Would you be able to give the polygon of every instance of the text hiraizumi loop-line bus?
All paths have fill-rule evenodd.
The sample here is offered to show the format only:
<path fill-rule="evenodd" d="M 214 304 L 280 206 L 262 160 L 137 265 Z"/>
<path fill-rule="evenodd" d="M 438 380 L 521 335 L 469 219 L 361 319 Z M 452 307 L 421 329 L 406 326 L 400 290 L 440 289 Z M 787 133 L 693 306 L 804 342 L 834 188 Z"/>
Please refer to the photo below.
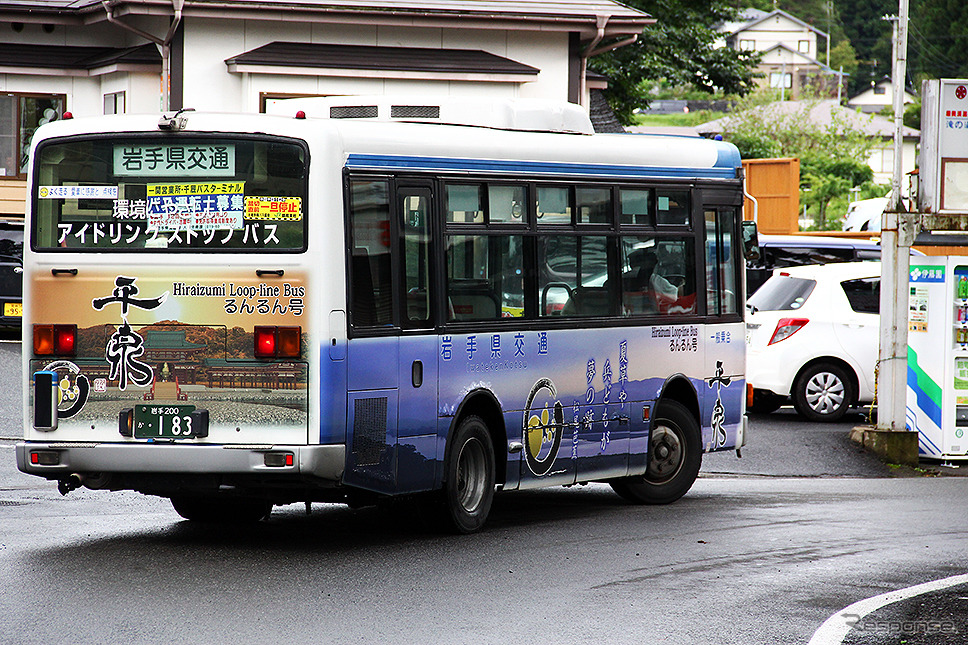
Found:
<path fill-rule="evenodd" d="M 694 138 L 591 134 L 580 108 L 569 106 L 547 111 L 523 101 L 494 108 L 394 105 L 391 98 L 379 103 L 314 100 L 279 106 L 280 115 L 181 113 L 175 116 L 123 116 L 64 120 L 39 129 L 31 155 L 24 269 L 25 438 L 16 448 L 19 470 L 57 481 L 63 493 L 80 486 L 167 496 L 181 516 L 202 521 L 264 518 L 274 505 L 312 501 L 368 503 L 386 496 L 415 496 L 452 528 L 466 533 L 482 527 L 496 491 L 603 481 L 634 503 L 668 503 L 687 493 L 698 473 L 703 452 L 740 448 L 746 440 L 740 158 L 733 145 Z"/>

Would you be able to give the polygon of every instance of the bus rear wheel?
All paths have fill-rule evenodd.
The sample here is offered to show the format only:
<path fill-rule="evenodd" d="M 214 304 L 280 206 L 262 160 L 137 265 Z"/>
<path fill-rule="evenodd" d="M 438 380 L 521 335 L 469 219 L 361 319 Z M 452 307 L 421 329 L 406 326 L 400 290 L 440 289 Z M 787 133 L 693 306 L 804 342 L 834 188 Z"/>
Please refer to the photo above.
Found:
<path fill-rule="evenodd" d="M 478 416 L 467 416 L 458 426 L 453 436 L 445 468 L 445 479 L 443 492 L 443 518 L 448 529 L 465 534 L 475 532 L 482 527 L 487 517 L 493 500 L 495 485 L 495 453 L 486 424 Z"/>
<path fill-rule="evenodd" d="M 647 470 L 644 474 L 616 479 L 609 482 L 613 489 L 626 500 L 640 504 L 666 504 L 676 501 L 689 490 L 697 478 L 701 464 L 702 448 L 700 427 L 691 413 L 678 401 L 666 400 L 656 406 L 655 421 L 650 434 Z"/>
<path fill-rule="evenodd" d="M 250 523 L 259 521 L 268 517 L 272 509 L 272 502 L 255 498 L 220 498 L 213 496 L 176 496 L 171 498 L 172 507 L 183 518 L 194 522 L 205 523 Z"/>

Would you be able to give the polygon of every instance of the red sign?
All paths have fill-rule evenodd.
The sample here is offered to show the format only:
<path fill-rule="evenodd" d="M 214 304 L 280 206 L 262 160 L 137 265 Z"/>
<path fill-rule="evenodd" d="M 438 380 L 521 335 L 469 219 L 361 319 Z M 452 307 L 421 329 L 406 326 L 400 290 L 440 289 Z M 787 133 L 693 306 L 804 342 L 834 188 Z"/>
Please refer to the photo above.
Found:
<path fill-rule="evenodd" d="M 955 89 L 955 94 L 958 99 L 965 99 L 968 94 L 968 89 L 964 85 L 960 85 Z"/>

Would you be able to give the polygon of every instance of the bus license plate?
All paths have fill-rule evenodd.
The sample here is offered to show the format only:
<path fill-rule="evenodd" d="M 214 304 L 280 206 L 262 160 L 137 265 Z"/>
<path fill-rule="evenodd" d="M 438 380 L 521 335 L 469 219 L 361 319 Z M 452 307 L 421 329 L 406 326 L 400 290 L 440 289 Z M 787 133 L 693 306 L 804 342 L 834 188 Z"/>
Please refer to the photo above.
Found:
<path fill-rule="evenodd" d="M 139 438 L 192 438 L 197 436 L 199 429 L 193 427 L 194 419 L 191 413 L 195 411 L 195 405 L 136 405 L 134 413 L 134 437 Z"/>
<path fill-rule="evenodd" d="M 9 302 L 3 304 L 3 315 L 10 317 L 22 317 L 22 303 L 13 303 Z"/>

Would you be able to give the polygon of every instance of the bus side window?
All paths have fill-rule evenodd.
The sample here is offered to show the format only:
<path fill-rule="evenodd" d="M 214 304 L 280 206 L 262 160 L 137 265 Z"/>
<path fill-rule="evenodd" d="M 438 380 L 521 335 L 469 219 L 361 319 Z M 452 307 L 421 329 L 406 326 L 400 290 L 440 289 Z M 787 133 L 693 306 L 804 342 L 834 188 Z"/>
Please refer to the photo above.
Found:
<path fill-rule="evenodd" d="M 461 321 L 474 320 L 490 320 L 522 317 L 524 313 L 523 268 L 523 237 L 512 235 L 451 235 L 446 237 L 448 314 L 451 320 Z"/>
<path fill-rule="evenodd" d="M 656 240 L 650 236 L 624 236 L 622 240 L 622 302 L 624 315 L 683 315 L 692 314 L 696 312 L 695 272 L 692 267 L 694 246 L 692 238 Z"/>
<path fill-rule="evenodd" d="M 707 306 L 709 315 L 737 313 L 740 295 L 736 272 L 736 263 L 733 258 L 736 247 L 736 240 L 734 236 L 735 213 L 733 209 L 714 210 L 710 209 L 704 212 L 706 231 L 706 250 L 705 254 L 707 290 Z"/>
<path fill-rule="evenodd" d="M 390 218 L 389 189 L 386 181 L 371 181 L 355 180 L 350 182 L 350 232 L 352 249 L 350 267 L 351 321 L 354 327 L 380 327 L 392 324 L 392 278 L 390 248 Z"/>

